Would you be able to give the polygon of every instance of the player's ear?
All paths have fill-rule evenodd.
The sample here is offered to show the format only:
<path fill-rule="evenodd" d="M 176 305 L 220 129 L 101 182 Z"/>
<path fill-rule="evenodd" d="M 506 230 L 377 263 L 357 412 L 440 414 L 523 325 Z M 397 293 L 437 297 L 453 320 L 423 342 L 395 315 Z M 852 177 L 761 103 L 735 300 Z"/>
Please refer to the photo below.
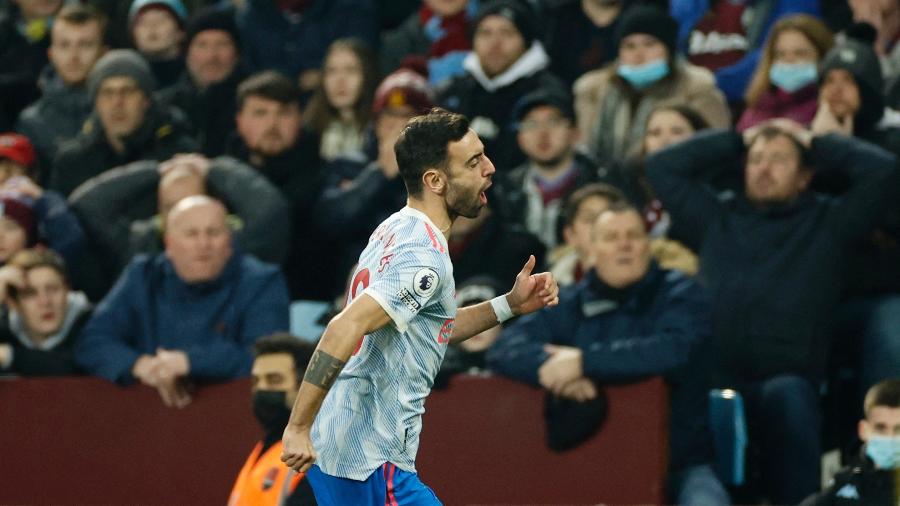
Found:
<path fill-rule="evenodd" d="M 435 169 L 431 169 L 424 172 L 422 179 L 425 191 L 429 191 L 438 195 L 443 195 L 446 189 L 446 176 L 442 171 Z"/>

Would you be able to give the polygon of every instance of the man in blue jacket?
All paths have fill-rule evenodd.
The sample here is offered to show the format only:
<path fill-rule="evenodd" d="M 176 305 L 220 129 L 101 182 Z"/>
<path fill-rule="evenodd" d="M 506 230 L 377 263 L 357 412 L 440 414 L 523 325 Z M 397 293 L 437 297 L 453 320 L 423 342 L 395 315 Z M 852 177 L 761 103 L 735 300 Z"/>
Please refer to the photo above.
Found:
<path fill-rule="evenodd" d="M 559 396 L 577 401 L 589 400 L 597 396 L 595 382 L 628 382 L 655 375 L 665 375 L 671 391 L 670 440 L 670 499 L 680 504 L 730 504 L 729 497 L 711 469 L 712 452 L 707 423 L 704 346 L 711 332 L 709 303 L 704 291 L 695 281 L 678 272 L 663 270 L 651 260 L 649 238 L 639 211 L 625 204 L 615 204 L 597 218 L 592 229 L 594 268 L 580 283 L 561 292 L 559 305 L 527 316 L 505 329 L 496 343 L 488 350 L 487 359 L 490 368 L 514 379 L 541 386 Z"/>
<path fill-rule="evenodd" d="M 231 237 L 226 221 L 226 210 L 221 203 L 207 196 L 194 196 L 183 199 L 168 214 L 165 233 L 166 251 L 154 257 L 138 256 L 128 266 L 113 289 L 101 303 L 85 328 L 76 349 L 76 361 L 91 373 L 117 383 L 128 384 L 136 381 L 157 388 L 166 406 L 184 407 L 191 399 L 184 386 L 188 380 L 208 381 L 225 380 L 249 375 L 252 363 L 252 346 L 259 337 L 288 329 L 288 296 L 284 279 L 277 267 L 233 251 Z"/>

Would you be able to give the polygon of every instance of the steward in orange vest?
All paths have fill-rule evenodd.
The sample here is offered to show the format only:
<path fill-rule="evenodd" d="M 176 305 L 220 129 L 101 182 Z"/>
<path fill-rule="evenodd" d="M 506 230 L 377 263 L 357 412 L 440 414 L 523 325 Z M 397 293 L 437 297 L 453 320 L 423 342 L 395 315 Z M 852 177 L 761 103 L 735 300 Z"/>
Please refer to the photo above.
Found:
<path fill-rule="evenodd" d="M 229 506 L 313 506 L 317 504 L 311 487 L 303 475 L 289 469 L 280 459 L 282 451 L 281 437 L 290 415 L 290 411 L 298 389 L 300 380 L 315 347 L 288 334 L 276 334 L 259 339 L 254 347 L 255 358 L 252 369 L 254 414 L 265 430 L 265 438 L 256 444 L 240 472 L 230 495 Z"/>

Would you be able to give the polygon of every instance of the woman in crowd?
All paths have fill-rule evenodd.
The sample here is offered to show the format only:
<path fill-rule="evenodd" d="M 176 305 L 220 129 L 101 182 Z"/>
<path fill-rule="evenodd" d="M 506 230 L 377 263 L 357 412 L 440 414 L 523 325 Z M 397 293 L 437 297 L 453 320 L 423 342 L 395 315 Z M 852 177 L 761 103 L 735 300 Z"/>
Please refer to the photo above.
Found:
<path fill-rule="evenodd" d="M 743 131 L 771 118 L 786 117 L 808 126 L 814 117 L 818 106 L 818 64 L 833 45 L 833 35 L 822 22 L 810 16 L 801 14 L 780 19 L 773 27 L 765 46 L 761 60 L 752 78 L 745 96 L 747 107 L 737 124 L 738 131 Z"/>
<path fill-rule="evenodd" d="M 372 54 L 366 45 L 355 39 L 340 39 L 331 44 L 324 60 L 322 79 L 308 106 L 305 116 L 310 128 L 321 135 L 320 154 L 324 160 L 329 161 L 339 158 L 366 160 L 364 152 L 371 118 L 372 100 L 377 77 Z"/>
<path fill-rule="evenodd" d="M 707 70 L 690 64 L 676 57 L 677 24 L 668 14 L 651 7 L 636 7 L 629 10 L 622 19 L 617 35 L 619 53 L 616 61 L 600 69 L 589 72 L 577 80 L 574 86 L 578 124 L 588 148 L 602 161 L 620 162 L 643 142 L 645 125 L 651 110 L 661 101 L 674 98 L 691 105 L 711 126 L 724 127 L 730 125 L 730 114 L 723 95 L 716 87 L 713 75 Z"/>

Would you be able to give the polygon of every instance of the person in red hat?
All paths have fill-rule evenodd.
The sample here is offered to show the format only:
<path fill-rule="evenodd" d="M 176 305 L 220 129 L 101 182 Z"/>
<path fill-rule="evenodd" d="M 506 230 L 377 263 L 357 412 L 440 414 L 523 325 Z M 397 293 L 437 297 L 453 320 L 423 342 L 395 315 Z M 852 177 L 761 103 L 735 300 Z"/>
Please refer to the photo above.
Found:
<path fill-rule="evenodd" d="M 33 176 L 34 174 L 36 156 L 34 148 L 32 144 L 27 137 L 19 134 L 9 132 L 0 134 L 0 184 L 13 177 L 20 176 Z"/>

